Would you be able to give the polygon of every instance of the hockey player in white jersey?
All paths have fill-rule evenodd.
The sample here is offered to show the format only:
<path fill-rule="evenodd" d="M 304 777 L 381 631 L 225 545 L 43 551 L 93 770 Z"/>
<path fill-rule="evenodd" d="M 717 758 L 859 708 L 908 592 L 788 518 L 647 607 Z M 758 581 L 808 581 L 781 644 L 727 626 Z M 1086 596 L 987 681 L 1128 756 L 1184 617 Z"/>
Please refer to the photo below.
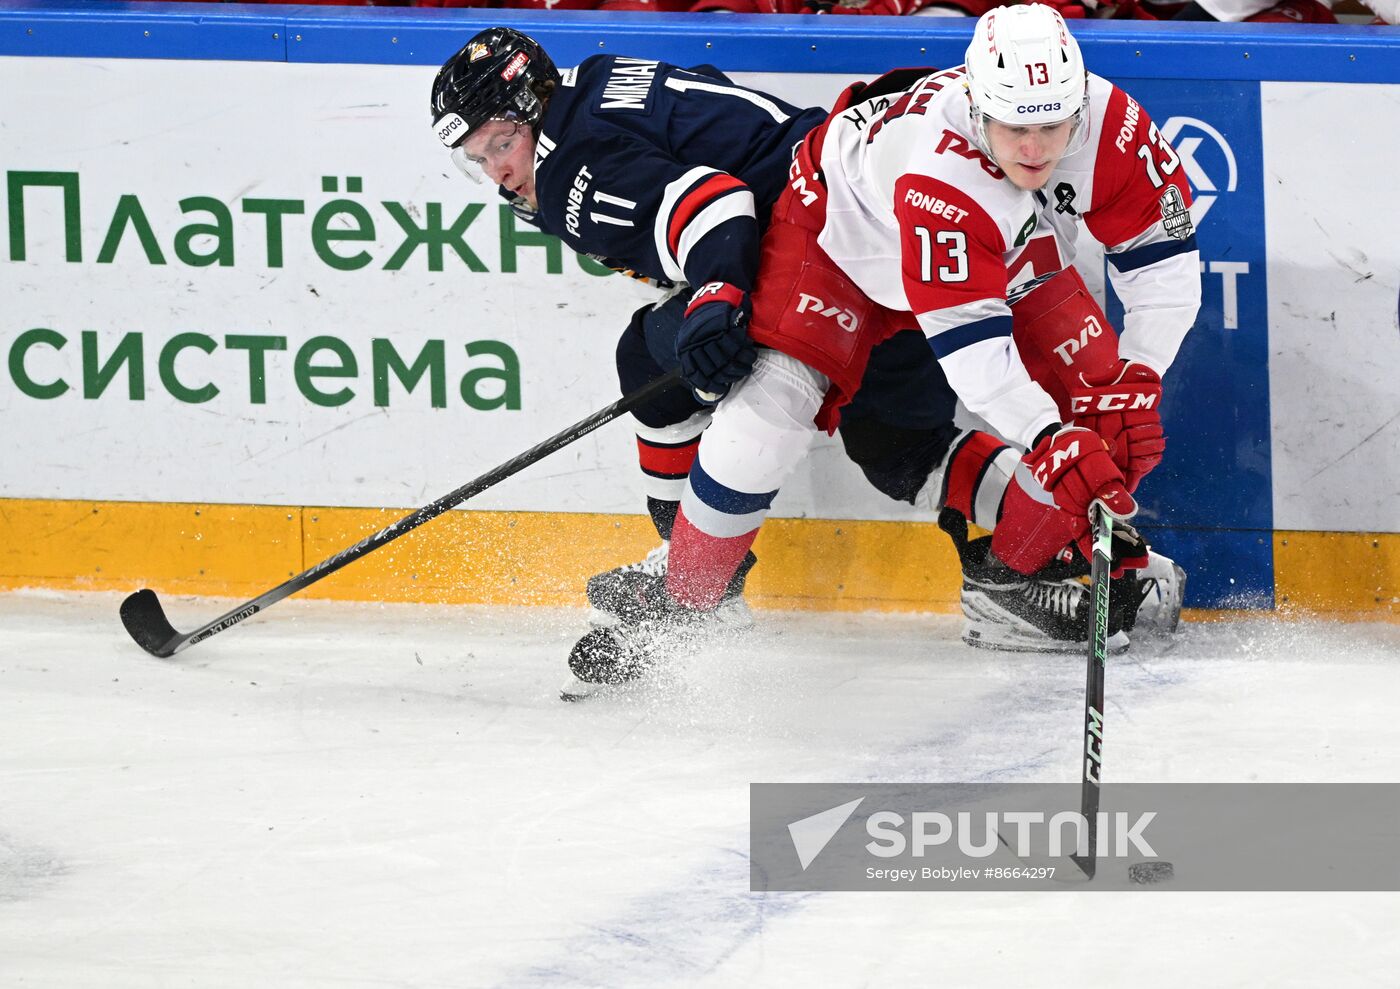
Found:
<path fill-rule="evenodd" d="M 913 311 L 958 397 L 1003 437 L 1031 451 L 1023 461 L 1051 488 L 1085 426 L 1106 441 L 1129 494 L 1161 460 L 1166 446 L 1160 419 L 1161 382 L 1200 306 L 1199 260 L 1189 213 L 1190 191 L 1178 157 L 1137 102 L 1108 81 L 1085 71 L 1077 45 L 1057 12 L 1040 4 L 994 10 L 980 18 L 964 66 L 928 75 L 895 94 L 852 93 L 849 106 L 811 137 L 794 173 L 799 182 L 808 166 L 828 193 L 818 244 L 864 294 L 885 309 Z M 1044 565 L 1063 532 L 1083 539 L 1085 497 L 1064 492 L 1053 495 L 1064 511 L 1047 516 L 1021 510 L 1035 485 L 1012 482 L 995 512 L 975 510 L 967 517 L 994 530 L 992 558 L 1025 575 Z M 963 597 L 970 641 L 1016 640 L 1015 623 L 997 602 L 1013 600 L 999 576 L 990 578 L 967 566 Z M 1081 228 L 1106 248 L 1111 280 L 1126 312 L 1121 337 L 1115 335 L 1072 265 Z M 1183 575 L 1159 556 L 1147 571 L 1150 594 L 1167 585 L 1178 601 Z M 1130 497 L 1103 499 L 1123 518 L 1136 511 Z"/>
<path fill-rule="evenodd" d="M 967 641 L 1016 648 L 1061 648 L 1082 634 L 1082 588 L 1062 587 L 1070 620 L 1058 628 L 1024 620 L 1044 586 L 1026 579 L 1086 543 L 1088 507 L 1096 499 L 1125 521 L 1137 512 L 1132 490 L 1162 459 L 1161 382 L 1199 308 L 1200 283 L 1187 184 L 1178 158 L 1139 104 L 1109 82 L 1086 71 L 1077 45 L 1055 10 L 1035 4 L 993 10 L 978 20 L 966 65 L 940 72 L 907 69 L 846 90 L 830 116 L 799 147 L 764 241 L 749 334 L 761 348 L 753 371 L 720 402 L 691 469 L 672 535 L 668 573 L 650 591 L 639 589 L 634 621 L 685 622 L 712 609 L 752 543 L 778 489 L 804 455 L 817 429 L 832 430 L 860 382 L 872 347 L 906 327 L 921 328 L 956 395 L 1000 436 L 968 432 L 933 469 L 916 503 L 937 509 L 962 550 Z M 1126 317 L 1118 338 L 1072 267 L 1081 228 L 1104 245 Z M 1118 570 L 1145 569 L 1148 557 L 1125 526 Z M 1159 558 L 1153 579 L 1135 584 L 1179 592 L 1180 571 Z M 976 545 L 959 536 L 969 521 L 993 532 Z"/>

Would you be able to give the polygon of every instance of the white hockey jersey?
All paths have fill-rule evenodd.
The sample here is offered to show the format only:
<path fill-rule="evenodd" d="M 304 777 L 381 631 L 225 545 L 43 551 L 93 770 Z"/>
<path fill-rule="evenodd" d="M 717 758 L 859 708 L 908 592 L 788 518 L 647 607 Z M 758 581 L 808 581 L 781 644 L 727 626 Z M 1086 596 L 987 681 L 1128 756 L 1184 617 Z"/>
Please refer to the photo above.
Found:
<path fill-rule="evenodd" d="M 1011 340 L 1011 305 L 1031 288 L 1072 264 L 1080 225 L 1107 249 L 1111 282 L 1126 310 L 1118 353 L 1165 373 L 1200 305 L 1199 259 L 1189 213 L 1190 191 L 1178 157 L 1137 102 L 1105 79 L 1089 75 L 1088 143 L 1060 161 L 1044 188 L 1033 193 L 1016 187 L 974 143 L 962 66 L 924 76 L 905 91 L 855 104 L 828 121 L 819 162 L 828 193 L 825 224 L 818 243 L 864 292 L 886 308 L 914 313 L 959 398 L 1007 439 L 1027 446 L 1040 431 L 1060 418 L 1050 397 L 1029 377 Z"/>

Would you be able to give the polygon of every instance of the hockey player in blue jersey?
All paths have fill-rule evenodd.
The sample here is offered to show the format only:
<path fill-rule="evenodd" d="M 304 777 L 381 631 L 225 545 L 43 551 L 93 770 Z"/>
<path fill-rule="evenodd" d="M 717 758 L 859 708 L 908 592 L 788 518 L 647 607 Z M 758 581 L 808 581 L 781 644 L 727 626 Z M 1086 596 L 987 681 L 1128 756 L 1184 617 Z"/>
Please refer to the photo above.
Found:
<path fill-rule="evenodd" d="M 536 41 L 510 28 L 493 28 L 479 34 L 446 63 L 433 84 L 432 105 L 435 131 L 461 170 L 476 181 L 495 183 L 521 219 L 561 238 L 573 250 L 672 292 L 663 302 L 638 309 L 617 345 L 617 369 L 624 394 L 679 365 L 695 390 L 675 389 L 634 413 L 648 509 L 663 543 L 645 561 L 599 575 L 589 582 L 588 595 L 600 614 L 607 615 L 638 573 L 664 572 L 668 540 L 689 469 L 716 400 L 749 371 L 756 354 L 745 327 L 763 229 L 786 179 L 793 147 L 825 117 L 825 110 L 797 108 L 768 95 L 736 85 L 713 67 L 684 68 L 639 58 L 601 54 L 560 72 Z M 748 616 L 741 589 L 755 558 L 750 553 L 725 594 L 724 615 L 742 622 Z M 711 303 L 691 303 L 694 287 L 709 286 Z"/>
<path fill-rule="evenodd" d="M 624 393 L 679 365 L 691 390 L 675 389 L 635 415 L 649 510 L 664 543 L 644 562 L 596 576 L 588 584 L 589 601 L 601 612 L 626 618 L 642 592 L 665 578 L 670 532 L 715 404 L 753 367 L 757 354 L 748 332 L 749 298 L 759 270 L 759 244 L 773 206 L 786 184 L 794 147 L 827 113 L 796 108 L 766 94 L 737 86 L 712 67 L 688 69 L 624 56 L 595 56 L 560 72 L 536 42 L 511 29 L 494 28 L 479 34 L 441 68 L 432 88 L 434 130 L 461 170 L 474 180 L 494 182 L 519 215 L 578 251 L 664 287 L 689 287 L 664 302 L 638 310 L 619 342 L 616 361 Z M 841 411 L 841 434 L 848 453 L 876 488 L 891 497 L 937 510 L 949 502 L 942 469 L 952 447 L 970 435 L 952 425 L 955 398 L 921 334 L 914 330 L 896 334 L 874 350 L 860 392 Z M 1025 594 L 1023 578 L 1007 596 L 1030 610 L 1015 619 L 1057 648 L 1085 637 L 1082 619 L 1033 602 L 1065 600 L 1066 594 Z M 740 595 L 755 556 L 747 551 L 712 614 L 742 622 L 747 614 Z M 964 551 L 964 569 L 979 565 L 966 554 L 967 539 L 956 539 Z"/>

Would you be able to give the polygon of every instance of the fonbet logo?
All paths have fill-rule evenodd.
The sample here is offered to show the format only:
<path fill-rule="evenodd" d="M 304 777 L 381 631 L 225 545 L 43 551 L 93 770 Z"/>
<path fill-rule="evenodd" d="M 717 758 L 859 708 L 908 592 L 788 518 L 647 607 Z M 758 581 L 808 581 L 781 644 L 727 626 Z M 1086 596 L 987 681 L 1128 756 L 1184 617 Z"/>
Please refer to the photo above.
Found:
<path fill-rule="evenodd" d="M 529 63 L 529 57 L 525 52 L 521 51 L 516 53 L 513 57 L 500 73 L 502 79 L 508 82 L 513 80 Z"/>
<path fill-rule="evenodd" d="M 1178 155 L 1193 192 L 1193 202 L 1189 212 L 1194 225 L 1198 230 L 1206 215 L 1221 194 L 1236 191 L 1238 184 L 1238 168 L 1235 155 L 1229 143 L 1216 128 L 1197 118 L 1182 116 L 1172 116 L 1161 126 L 1160 131 L 1163 138 L 1172 144 Z"/>

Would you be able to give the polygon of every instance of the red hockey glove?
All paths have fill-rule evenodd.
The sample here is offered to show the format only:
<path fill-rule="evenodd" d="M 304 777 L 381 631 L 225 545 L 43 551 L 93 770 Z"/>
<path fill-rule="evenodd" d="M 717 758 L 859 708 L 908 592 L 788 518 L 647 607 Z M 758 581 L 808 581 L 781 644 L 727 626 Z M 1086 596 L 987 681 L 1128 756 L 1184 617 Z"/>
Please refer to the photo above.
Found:
<path fill-rule="evenodd" d="M 1092 552 L 1088 510 L 1093 499 L 1100 498 L 1114 515 L 1125 519 L 1137 509 L 1100 437 L 1085 428 L 1058 428 L 1058 432 L 1047 431 L 1032 451 L 1024 456 L 1006 489 L 993 533 L 992 552 L 1007 565 L 1022 574 L 1034 574 L 1065 552 L 1068 546 L 1077 545 L 1087 560 Z"/>
<path fill-rule="evenodd" d="M 1135 491 L 1140 481 L 1162 461 L 1166 442 L 1159 415 L 1162 387 L 1160 378 L 1156 371 L 1140 363 L 1122 361 L 1116 368 L 1099 378 L 1087 380 L 1081 375 L 1082 385 L 1071 389 L 1069 395 L 1074 424 L 1093 430 L 1110 444 L 1113 460 L 1123 475 L 1129 492 Z"/>
<path fill-rule="evenodd" d="M 751 371 L 757 355 L 747 330 L 750 307 L 748 295 L 736 286 L 722 282 L 711 282 L 698 289 L 687 308 L 676 340 L 677 352 L 682 375 L 702 402 L 715 403 L 728 392 L 732 384 L 746 376 Z"/>
<path fill-rule="evenodd" d="M 1091 502 L 1099 500 L 1115 518 L 1127 520 L 1137 512 L 1137 504 L 1127 490 L 1121 473 L 1114 463 L 1102 438 L 1092 431 L 1078 426 L 1068 426 L 1044 437 L 1023 459 L 1037 482 L 1053 499 L 1057 507 L 1076 518 L 1087 518 Z"/>

